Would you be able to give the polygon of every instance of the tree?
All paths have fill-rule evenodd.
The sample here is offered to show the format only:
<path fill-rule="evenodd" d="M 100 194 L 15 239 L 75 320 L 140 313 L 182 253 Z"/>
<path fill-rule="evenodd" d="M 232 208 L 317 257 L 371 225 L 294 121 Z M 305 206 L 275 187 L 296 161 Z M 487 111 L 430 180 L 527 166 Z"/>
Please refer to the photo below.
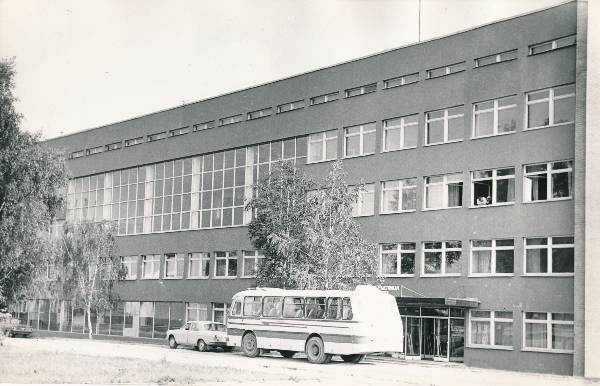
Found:
<path fill-rule="evenodd" d="M 56 260 L 58 267 L 58 280 L 61 286 L 61 291 L 57 296 L 70 300 L 74 307 L 82 307 L 86 310 L 89 335 L 91 340 L 93 331 L 91 317 L 92 308 L 100 313 L 109 310 L 116 300 L 116 295 L 112 290 L 118 280 L 124 277 L 124 271 L 119 257 L 115 255 L 116 250 L 115 241 L 116 228 L 112 222 L 102 222 L 98 223 L 84 222 L 84 223 L 65 226 L 64 232 L 59 239 L 59 253 Z"/>
<path fill-rule="evenodd" d="M 20 130 L 22 116 L 15 110 L 16 98 L 13 93 L 14 87 L 14 60 L 2 60 L 0 62 L 0 304 L 12 301 L 28 287 L 36 270 L 45 264 L 48 244 L 46 235 L 57 212 L 62 208 L 67 179 L 67 171 L 63 155 L 59 152 L 49 148 L 42 143 L 39 134 L 30 134 Z"/>
<path fill-rule="evenodd" d="M 378 263 L 375 252 L 375 246 L 361 237 L 359 225 L 352 216 L 352 205 L 357 201 L 359 192 L 362 186 L 351 188 L 346 184 L 341 162 L 335 162 L 326 178 L 318 185 L 304 175 L 290 164 L 283 164 L 255 186 L 255 196 L 249 205 L 255 214 L 249 226 L 249 235 L 255 247 L 264 250 L 265 258 L 257 273 L 257 284 L 288 288 L 315 289 L 341 289 L 354 288 L 357 284 L 378 282 Z"/>

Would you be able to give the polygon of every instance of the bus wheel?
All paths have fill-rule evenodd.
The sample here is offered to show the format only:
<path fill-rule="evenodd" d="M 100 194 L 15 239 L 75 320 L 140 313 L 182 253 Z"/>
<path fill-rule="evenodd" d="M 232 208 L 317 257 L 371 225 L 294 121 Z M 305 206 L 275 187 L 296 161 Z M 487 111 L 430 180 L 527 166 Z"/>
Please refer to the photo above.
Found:
<path fill-rule="evenodd" d="M 341 357 L 344 362 L 353 363 L 358 363 L 364 359 L 366 355 L 367 354 L 352 354 L 350 355 L 341 355 Z"/>
<path fill-rule="evenodd" d="M 243 336 L 242 341 L 242 350 L 245 355 L 253 358 L 258 356 L 260 352 L 259 348 L 257 347 L 257 343 L 255 333 L 249 332 Z"/>
<path fill-rule="evenodd" d="M 328 363 L 331 359 L 332 355 L 324 353 L 324 345 L 322 339 L 319 337 L 312 337 L 307 341 L 306 346 L 306 354 L 309 362 L 317 364 L 321 364 Z"/>
<path fill-rule="evenodd" d="M 295 351 L 285 350 L 279 350 L 279 353 L 285 358 L 292 358 L 295 354 L 296 353 Z"/>

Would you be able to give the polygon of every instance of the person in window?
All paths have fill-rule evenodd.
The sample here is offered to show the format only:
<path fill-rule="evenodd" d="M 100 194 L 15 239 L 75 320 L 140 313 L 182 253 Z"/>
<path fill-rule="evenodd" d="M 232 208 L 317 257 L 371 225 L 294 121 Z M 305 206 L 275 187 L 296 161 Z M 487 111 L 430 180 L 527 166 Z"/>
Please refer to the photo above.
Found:
<path fill-rule="evenodd" d="M 487 198 L 483 196 L 477 198 L 476 203 L 477 206 L 482 205 L 487 205 Z"/>

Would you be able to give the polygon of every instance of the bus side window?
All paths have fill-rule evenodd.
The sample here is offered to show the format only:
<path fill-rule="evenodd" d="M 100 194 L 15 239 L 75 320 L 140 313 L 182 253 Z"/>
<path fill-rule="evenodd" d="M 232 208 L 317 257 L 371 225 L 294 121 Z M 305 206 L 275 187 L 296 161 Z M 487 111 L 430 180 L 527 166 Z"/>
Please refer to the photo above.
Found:
<path fill-rule="evenodd" d="M 328 300 L 327 315 L 327 319 L 332 319 L 337 320 L 341 319 L 342 315 L 341 311 L 341 298 L 337 297 L 333 298 L 329 298 Z"/>
<path fill-rule="evenodd" d="M 283 312 L 283 316 L 287 318 L 304 318 L 304 299 L 300 297 L 285 297 L 284 300 Z"/>
<path fill-rule="evenodd" d="M 259 316 L 260 314 L 262 303 L 262 297 L 258 296 L 246 296 L 244 299 L 243 316 Z"/>
<path fill-rule="evenodd" d="M 282 313 L 282 297 L 276 297 L 271 296 L 267 297 L 264 297 L 263 302 L 263 306 L 262 315 L 265 317 L 281 317 Z"/>
<path fill-rule="evenodd" d="M 240 300 L 241 299 L 234 299 L 232 307 L 230 309 L 231 315 L 234 316 L 241 316 L 242 314 L 242 304 Z"/>
<path fill-rule="evenodd" d="M 350 300 L 350 298 L 343 298 L 343 306 L 342 319 L 345 320 L 351 320 L 353 317 L 352 308 Z"/>
<path fill-rule="evenodd" d="M 324 318 L 325 314 L 325 298 L 320 297 L 318 298 L 306 298 L 306 308 L 305 310 L 306 314 L 306 318 L 311 319 L 320 319 Z"/>

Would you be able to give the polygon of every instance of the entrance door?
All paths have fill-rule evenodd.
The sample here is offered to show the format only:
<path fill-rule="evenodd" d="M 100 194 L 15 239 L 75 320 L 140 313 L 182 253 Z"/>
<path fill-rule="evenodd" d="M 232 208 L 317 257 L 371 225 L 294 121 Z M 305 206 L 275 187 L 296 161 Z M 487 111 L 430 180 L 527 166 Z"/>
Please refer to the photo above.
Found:
<path fill-rule="evenodd" d="M 448 361 L 448 318 L 422 318 L 422 335 L 423 339 L 422 356 L 423 359 L 432 359 L 438 361 Z"/>
<path fill-rule="evenodd" d="M 403 323 L 405 331 L 404 330 L 405 344 L 405 359 L 421 359 L 421 346 L 420 341 L 421 337 L 420 332 L 421 331 L 420 318 L 416 317 L 404 317 L 404 323 Z"/>

